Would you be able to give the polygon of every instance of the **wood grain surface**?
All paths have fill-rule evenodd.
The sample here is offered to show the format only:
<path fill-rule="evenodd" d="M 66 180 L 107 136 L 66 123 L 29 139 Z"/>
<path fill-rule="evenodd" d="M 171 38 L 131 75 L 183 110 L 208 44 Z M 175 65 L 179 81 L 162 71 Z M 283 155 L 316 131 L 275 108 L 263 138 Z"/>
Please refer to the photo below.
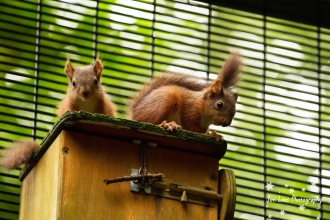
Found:
<path fill-rule="evenodd" d="M 126 175 L 130 175 L 130 169 L 140 169 L 140 153 L 141 147 L 134 145 L 129 141 L 115 139 L 71 131 L 62 131 L 40 160 L 23 181 L 21 202 L 20 219 L 124 219 L 132 220 L 177 219 L 189 220 L 193 219 L 212 220 L 219 219 L 219 214 L 223 220 L 229 219 L 230 213 L 225 210 L 232 207 L 233 203 L 221 202 L 224 207 L 220 208 L 217 202 L 214 208 L 145 194 L 130 192 L 130 182 L 123 182 L 107 185 L 102 180 Z M 227 183 L 231 184 L 234 180 L 222 180 L 219 187 L 218 159 L 207 155 L 192 153 L 188 151 L 178 151 L 173 147 L 166 147 L 167 143 L 162 143 L 159 147 L 146 149 L 146 164 L 148 171 L 153 173 L 160 172 L 165 174 L 166 178 L 186 183 L 210 188 L 216 191 L 229 192 L 225 198 L 234 199 L 233 195 L 234 189 L 230 188 Z M 189 149 L 188 145 L 183 149 Z M 228 177 L 227 173 L 224 178 Z M 210 178 L 216 176 L 217 178 Z"/>

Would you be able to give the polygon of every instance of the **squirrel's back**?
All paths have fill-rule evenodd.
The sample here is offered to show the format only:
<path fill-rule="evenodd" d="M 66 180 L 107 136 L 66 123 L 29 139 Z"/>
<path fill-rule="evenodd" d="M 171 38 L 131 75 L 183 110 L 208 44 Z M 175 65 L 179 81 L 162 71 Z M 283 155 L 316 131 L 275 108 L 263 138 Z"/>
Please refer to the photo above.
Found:
<path fill-rule="evenodd" d="M 159 87 L 174 86 L 181 87 L 188 90 L 195 91 L 201 91 L 209 87 L 211 83 L 207 81 L 185 74 L 173 72 L 165 72 L 161 75 L 153 78 L 149 83 L 145 83 L 143 86 L 137 93 L 130 101 L 128 105 L 128 110 L 129 118 L 133 119 L 132 118 L 131 115 L 134 110 L 139 104 L 143 100 L 145 99 L 147 95 L 151 93 L 155 90 L 161 88 Z"/>

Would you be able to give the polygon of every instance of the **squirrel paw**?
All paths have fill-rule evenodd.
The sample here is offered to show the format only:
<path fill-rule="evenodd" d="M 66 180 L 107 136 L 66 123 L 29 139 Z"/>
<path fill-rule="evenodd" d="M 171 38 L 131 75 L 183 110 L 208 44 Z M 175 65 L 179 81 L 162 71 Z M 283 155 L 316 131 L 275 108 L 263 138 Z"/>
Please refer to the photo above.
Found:
<path fill-rule="evenodd" d="M 168 131 L 179 130 L 181 129 L 181 126 L 177 124 L 175 124 L 177 123 L 173 121 L 168 123 L 167 123 L 165 119 L 161 124 L 157 125 L 164 128 Z"/>
<path fill-rule="evenodd" d="M 209 132 L 208 130 L 206 133 L 206 134 L 216 138 L 217 141 L 224 138 L 223 137 L 223 136 L 214 131 Z"/>

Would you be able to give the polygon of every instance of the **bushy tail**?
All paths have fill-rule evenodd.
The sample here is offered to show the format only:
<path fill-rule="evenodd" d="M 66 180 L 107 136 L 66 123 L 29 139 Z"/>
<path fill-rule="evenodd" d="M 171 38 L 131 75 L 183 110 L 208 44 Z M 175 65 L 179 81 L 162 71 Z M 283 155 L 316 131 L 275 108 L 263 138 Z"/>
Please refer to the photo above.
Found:
<path fill-rule="evenodd" d="M 164 72 L 161 76 L 153 78 L 150 82 L 145 84 L 139 92 L 133 97 L 128 105 L 128 107 L 129 113 L 133 111 L 136 107 L 148 94 L 152 92 L 152 91 L 164 86 L 169 86 L 173 85 L 185 88 L 189 90 L 196 91 L 201 91 L 209 86 L 211 83 L 192 76 L 190 75 L 180 73 L 170 72 Z"/>
<path fill-rule="evenodd" d="M 39 146 L 35 141 L 31 140 L 22 140 L 24 141 L 20 141 L 14 142 L 12 146 L 5 149 L 4 149 L 2 154 L 0 158 L 0 167 L 2 167 L 8 170 L 12 170 L 19 167 L 19 166 L 28 162 L 33 155 L 35 151 Z"/>

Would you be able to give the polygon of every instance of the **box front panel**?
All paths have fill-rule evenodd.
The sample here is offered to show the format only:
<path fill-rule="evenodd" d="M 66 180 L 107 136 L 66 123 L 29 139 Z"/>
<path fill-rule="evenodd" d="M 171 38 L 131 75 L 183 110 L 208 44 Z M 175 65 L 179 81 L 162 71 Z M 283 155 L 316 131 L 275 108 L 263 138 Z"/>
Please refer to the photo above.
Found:
<path fill-rule="evenodd" d="M 80 133 L 70 132 L 66 132 L 66 140 L 63 148 L 65 148 L 67 153 L 63 154 L 63 193 L 61 204 L 61 219 L 131 219 L 125 209 L 130 204 L 135 202 L 130 192 L 129 182 L 125 182 L 111 185 L 107 185 L 103 183 L 104 179 L 108 179 L 124 175 L 129 175 L 130 167 L 135 167 L 139 165 L 139 148 L 130 144 L 131 143 Z"/>
<path fill-rule="evenodd" d="M 61 219 L 144 219 L 142 220 L 167 219 L 217 219 L 218 211 L 218 206 L 210 207 L 189 203 L 185 203 L 175 200 L 138 193 L 134 193 L 130 192 L 130 182 L 121 182 L 108 185 L 103 184 L 103 180 L 118 177 L 130 175 L 130 169 L 140 169 L 140 153 L 141 147 L 132 145 L 130 141 L 123 141 L 107 138 L 72 132 L 65 132 L 66 136 L 65 140 L 63 158 L 63 177 Z M 217 159 L 206 156 L 166 149 L 159 147 L 157 148 L 147 149 L 146 158 L 146 165 L 148 170 L 154 173 L 159 172 L 165 173 L 166 177 L 177 181 L 184 182 L 217 190 L 218 183 L 217 179 L 212 181 L 212 175 L 218 175 L 218 163 Z"/>

